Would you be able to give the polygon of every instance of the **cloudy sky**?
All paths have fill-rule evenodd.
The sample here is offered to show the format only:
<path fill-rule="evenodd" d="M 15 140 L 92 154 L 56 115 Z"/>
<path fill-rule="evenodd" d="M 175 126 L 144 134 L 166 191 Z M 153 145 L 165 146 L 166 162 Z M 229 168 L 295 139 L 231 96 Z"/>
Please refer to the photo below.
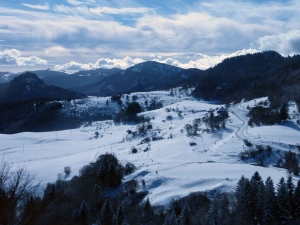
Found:
<path fill-rule="evenodd" d="M 294 0 L 130 0 L 8 0 L 0 2 L 0 71 L 18 71 L 50 68 L 60 70 L 72 70 L 115 67 L 126 68 L 134 64 L 148 60 L 154 60 L 186 68 L 196 67 L 202 69 L 212 66 L 227 57 L 264 50 L 275 50 L 284 55 L 300 54 L 300 0 Z"/>

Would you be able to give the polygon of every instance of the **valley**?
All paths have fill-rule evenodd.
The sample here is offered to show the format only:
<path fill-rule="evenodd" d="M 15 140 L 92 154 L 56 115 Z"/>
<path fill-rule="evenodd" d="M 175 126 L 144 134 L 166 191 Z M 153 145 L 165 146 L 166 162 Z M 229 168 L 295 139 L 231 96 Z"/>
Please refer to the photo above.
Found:
<path fill-rule="evenodd" d="M 134 179 L 140 183 L 145 182 L 144 186 L 140 185 L 140 190 L 147 190 L 149 199 L 152 204 L 167 206 L 172 199 L 185 196 L 193 192 L 208 191 L 229 192 L 233 190 L 241 176 L 249 177 L 257 170 L 264 180 L 270 175 L 276 184 L 281 177 L 286 177 L 286 169 L 274 167 L 279 157 L 284 157 L 284 151 L 298 151 L 295 146 L 298 141 L 298 125 L 292 120 L 281 125 L 252 127 L 248 126 L 246 115 L 248 105 L 252 106 L 257 102 L 266 100 L 266 98 L 238 103 L 229 107 L 229 117 L 226 122 L 226 127 L 211 131 L 207 131 L 206 125 L 202 123 L 199 127 L 196 135 L 188 136 L 185 129 L 185 124 L 192 124 L 195 119 L 203 118 L 211 108 L 216 109 L 222 106 L 198 100 L 176 89 L 171 97 L 170 91 L 146 92 L 131 93 L 137 97 L 137 101 L 143 106 L 146 100 L 155 99 L 163 103 L 163 108 L 143 112 L 138 115 L 151 118 L 150 123 L 153 128 L 140 133 L 138 128 L 139 124 L 127 123 L 116 124 L 111 120 L 86 123 L 77 129 L 49 132 L 43 132 L 35 133 L 27 132 L 10 135 L 0 134 L 0 140 L 1 144 L 0 155 L 3 161 L 7 161 L 16 168 L 25 166 L 31 174 L 35 174 L 37 180 L 41 182 L 41 191 L 48 182 L 54 182 L 58 179 L 69 180 L 73 176 L 78 175 L 80 168 L 96 160 L 101 154 L 110 153 L 114 154 L 122 163 L 131 162 L 138 168 L 135 172 L 125 177 L 124 182 Z M 270 146 L 272 150 L 272 156 L 264 159 L 263 166 L 257 166 L 257 159 L 242 160 L 239 154 L 248 148 L 242 140 L 246 139 L 254 145 Z M 103 97 L 89 97 L 79 106 L 84 108 L 89 105 L 106 104 L 107 98 Z M 64 166 L 70 166 L 73 172 L 68 176 L 63 175 Z M 137 135 L 132 135 L 128 130 L 137 131 Z M 293 176 L 294 183 L 298 180 L 298 176 Z M 277 139 L 280 131 L 280 141 Z M 133 153 L 133 147 L 138 151 Z"/>

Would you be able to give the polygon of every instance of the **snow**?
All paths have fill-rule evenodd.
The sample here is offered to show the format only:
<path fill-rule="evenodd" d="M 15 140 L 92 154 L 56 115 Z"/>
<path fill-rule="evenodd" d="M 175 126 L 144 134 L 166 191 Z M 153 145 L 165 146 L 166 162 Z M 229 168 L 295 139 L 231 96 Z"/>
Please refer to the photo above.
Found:
<path fill-rule="evenodd" d="M 193 137 L 187 137 L 184 128 L 186 123 L 192 124 L 194 119 L 203 117 L 210 108 L 216 109 L 223 106 L 196 100 L 186 95 L 178 89 L 174 89 L 175 96 L 170 96 L 170 91 L 160 91 L 144 93 L 131 93 L 138 96 L 137 101 L 142 104 L 147 100 L 156 99 L 163 102 L 164 107 L 160 109 L 141 113 L 144 117 L 150 117 L 153 129 L 148 131 L 147 136 L 152 137 L 156 135 L 164 138 L 162 140 L 152 141 L 148 144 L 140 144 L 145 137 L 139 134 L 135 137 L 127 134 L 127 130 L 137 131 L 137 126 L 132 124 L 114 125 L 112 121 L 104 121 L 94 122 L 90 125 L 81 127 L 77 129 L 52 132 L 33 133 L 28 132 L 11 135 L 0 134 L 0 153 L 2 160 L 7 161 L 15 167 L 26 166 L 30 173 L 35 174 L 43 187 L 49 182 L 54 182 L 65 166 L 70 166 L 72 171 L 71 176 L 77 175 L 81 167 L 96 160 L 98 156 L 107 152 L 115 154 L 122 163 L 131 162 L 137 167 L 137 171 L 125 177 L 124 182 L 134 178 L 140 181 L 144 178 L 146 186 L 139 188 L 149 191 L 148 197 L 153 205 L 160 204 L 167 206 L 172 198 L 183 197 L 193 192 L 218 189 L 222 191 L 232 191 L 238 180 L 243 175 L 250 178 L 257 170 L 264 180 L 269 176 L 277 183 L 281 177 L 286 177 L 286 170 L 271 166 L 261 167 L 249 164 L 240 160 L 239 155 L 244 149 L 243 137 L 255 139 L 259 144 L 273 142 L 276 147 L 279 141 L 289 144 L 295 144 L 299 138 L 299 130 L 290 124 L 296 125 L 292 122 L 281 125 L 256 127 L 252 128 L 248 127 L 242 114 L 246 112 L 247 105 L 253 105 L 262 100 L 258 99 L 248 102 L 243 102 L 229 109 L 229 119 L 225 128 L 214 132 L 206 132 L 198 131 L 198 135 Z M 88 97 L 90 98 L 76 102 L 77 109 L 89 106 L 104 105 L 109 98 Z M 131 153 L 131 147 L 136 147 L 138 151 L 137 155 Z M 95 138 L 95 131 L 99 132 L 99 138 Z M 178 116 L 177 110 L 182 111 L 182 116 Z M 168 115 L 172 116 L 172 120 L 165 119 Z M 191 141 L 197 144 L 194 146 L 190 146 Z M 279 150 L 289 150 L 283 147 Z M 72 177 L 65 177 L 66 181 Z M 151 150 L 144 151 L 147 147 Z M 296 181 L 298 177 L 292 177 Z"/>
<path fill-rule="evenodd" d="M 281 143 L 294 145 L 298 143 L 300 143 L 300 138 L 299 140 L 300 134 L 300 128 L 299 128 L 292 122 L 286 122 L 281 125 L 254 127 L 247 130 L 247 131 L 250 137 L 255 138 L 259 138 L 264 141 L 273 142 L 277 142 Z"/>

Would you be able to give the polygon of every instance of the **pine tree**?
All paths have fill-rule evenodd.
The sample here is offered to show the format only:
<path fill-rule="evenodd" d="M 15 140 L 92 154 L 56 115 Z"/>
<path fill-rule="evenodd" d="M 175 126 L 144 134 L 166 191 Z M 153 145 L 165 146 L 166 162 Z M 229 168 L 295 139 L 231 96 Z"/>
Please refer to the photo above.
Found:
<path fill-rule="evenodd" d="M 228 195 L 223 194 L 219 200 L 219 208 L 218 217 L 220 218 L 219 223 L 220 224 L 227 225 L 231 225 L 231 216 L 229 210 L 229 200 L 227 196 Z"/>
<path fill-rule="evenodd" d="M 294 193 L 293 210 L 293 217 L 296 218 L 300 218 L 300 179 L 297 183 L 297 185 Z"/>
<path fill-rule="evenodd" d="M 249 207 L 248 212 L 249 210 L 251 216 L 251 220 L 253 223 L 261 221 L 261 219 L 263 208 L 263 197 L 264 185 L 261 177 L 257 171 L 256 171 L 252 177 L 249 183 L 250 185 L 249 204 Z"/>
<path fill-rule="evenodd" d="M 289 176 L 287 180 L 287 187 L 288 191 L 289 201 L 291 208 L 291 213 L 293 216 L 293 207 L 292 209 L 294 199 L 295 185 L 294 187 L 293 181 L 290 173 Z"/>
<path fill-rule="evenodd" d="M 265 186 L 263 182 L 264 181 L 260 182 L 259 181 L 256 196 L 256 210 L 255 219 L 257 223 L 261 224 L 263 219 L 263 214 L 264 202 Z"/>
<path fill-rule="evenodd" d="M 177 218 L 181 213 L 181 208 L 179 204 L 177 199 L 174 200 L 172 200 L 170 204 L 170 208 L 173 212 L 174 210 L 174 212 Z"/>
<path fill-rule="evenodd" d="M 240 180 L 239 180 L 235 191 L 235 195 L 237 202 L 238 216 L 238 220 L 246 219 L 247 221 L 251 219 L 251 213 L 249 210 L 249 204 L 251 201 L 251 188 L 249 179 L 248 179 L 243 176 L 242 176 Z"/>
<path fill-rule="evenodd" d="M 80 206 L 79 212 L 78 215 L 78 222 L 79 220 L 82 225 L 87 225 L 89 224 L 90 216 L 90 211 L 86 202 L 84 201 L 83 201 Z"/>
<path fill-rule="evenodd" d="M 287 185 L 285 182 L 284 178 L 281 178 L 279 183 L 277 187 L 277 197 L 278 211 L 277 209 L 278 220 L 280 223 L 281 224 L 288 224 L 289 219 L 290 221 L 291 212 L 289 200 L 289 195 Z"/>
<path fill-rule="evenodd" d="M 148 213 L 152 211 L 152 207 L 149 199 L 148 197 L 144 205 L 144 211 Z"/>
<path fill-rule="evenodd" d="M 109 200 L 106 200 L 106 201 L 103 206 L 101 211 L 100 216 L 101 220 L 100 221 L 102 225 L 112 225 L 113 221 L 113 219 L 114 213 Z"/>
<path fill-rule="evenodd" d="M 284 103 L 281 107 L 279 113 L 279 120 L 281 121 L 283 121 L 281 120 L 286 121 L 289 117 L 288 111 L 289 111 L 287 103 Z"/>
<path fill-rule="evenodd" d="M 190 218 L 191 210 L 188 204 L 189 203 L 185 203 L 185 204 L 181 213 L 180 218 L 180 225 L 189 225 L 190 223 Z"/>
<path fill-rule="evenodd" d="M 178 223 L 176 215 L 174 211 L 173 210 L 169 218 L 170 225 L 178 225 Z"/>
<path fill-rule="evenodd" d="M 213 225 L 228 225 L 232 224 L 230 220 L 229 203 L 227 196 L 224 193 L 223 195 L 217 196 L 212 200 L 209 211 L 208 210 L 207 218 L 208 224 Z M 244 219 L 242 218 L 238 221 L 243 221 Z"/>
<path fill-rule="evenodd" d="M 269 177 L 268 177 L 265 183 L 264 201 L 263 206 L 263 222 L 266 224 L 272 224 L 276 220 L 275 216 L 276 204 L 276 198 L 275 191 L 272 179 Z"/>
<path fill-rule="evenodd" d="M 216 225 L 220 224 L 217 222 L 219 221 L 218 214 L 218 203 L 217 198 L 214 198 L 211 203 L 210 206 L 209 210 L 207 214 L 207 220 L 208 224 L 212 225 Z"/>

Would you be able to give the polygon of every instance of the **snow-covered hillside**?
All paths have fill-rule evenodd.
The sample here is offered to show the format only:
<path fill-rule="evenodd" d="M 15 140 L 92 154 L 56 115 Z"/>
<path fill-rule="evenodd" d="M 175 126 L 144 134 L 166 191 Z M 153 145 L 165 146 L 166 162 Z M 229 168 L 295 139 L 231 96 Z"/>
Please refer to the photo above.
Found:
<path fill-rule="evenodd" d="M 95 160 L 98 156 L 107 152 L 114 153 L 123 163 L 130 162 L 137 166 L 137 171 L 125 178 L 124 182 L 133 178 L 139 181 L 145 180 L 145 186 L 140 185 L 141 189 L 148 190 L 150 201 L 154 204 L 160 204 L 167 205 L 172 198 L 185 196 L 192 192 L 218 189 L 222 191 L 229 191 L 233 189 L 241 176 L 251 177 L 255 171 L 259 172 L 264 180 L 270 175 L 276 184 L 281 177 L 286 177 L 286 170 L 271 166 L 277 162 L 268 162 L 268 167 L 256 166 L 241 160 L 240 154 L 246 148 L 242 139 L 247 138 L 259 144 L 267 144 L 274 143 L 273 153 L 277 146 L 281 146 L 280 152 L 289 150 L 288 144 L 296 144 L 300 135 L 298 125 L 293 121 L 277 126 L 248 127 L 244 117 L 247 112 L 247 106 L 256 102 L 244 102 L 230 108 L 226 128 L 222 128 L 213 132 L 205 132 L 205 125 L 201 125 L 197 136 L 186 136 L 185 124 L 192 124 L 194 119 L 201 118 L 207 114 L 207 110 L 219 108 L 222 106 L 196 100 L 177 92 L 171 97 L 169 91 L 160 92 L 140 93 L 134 93 L 142 105 L 154 98 L 163 102 L 164 108 L 141 113 L 143 116 L 151 118 L 152 129 L 143 134 L 132 135 L 128 130 L 137 131 L 137 125 L 131 124 L 116 125 L 111 121 L 94 122 L 78 129 L 54 132 L 36 133 L 23 133 L 11 135 L 0 135 L 0 152 L 2 159 L 12 163 L 14 167 L 26 166 L 30 173 L 36 174 L 37 179 L 42 181 L 42 186 L 49 182 L 54 182 L 65 166 L 70 166 L 72 170 L 71 176 L 76 175 L 81 167 Z M 91 97 L 89 102 L 82 104 L 77 104 L 77 108 L 81 105 L 106 104 L 107 98 L 97 98 Z M 133 147 L 137 149 L 136 155 L 131 152 Z M 94 133 L 99 132 L 98 139 Z M 152 137 L 158 137 L 155 142 Z M 70 179 L 69 176 L 62 179 Z M 146 138 L 149 137 L 150 143 Z"/>

